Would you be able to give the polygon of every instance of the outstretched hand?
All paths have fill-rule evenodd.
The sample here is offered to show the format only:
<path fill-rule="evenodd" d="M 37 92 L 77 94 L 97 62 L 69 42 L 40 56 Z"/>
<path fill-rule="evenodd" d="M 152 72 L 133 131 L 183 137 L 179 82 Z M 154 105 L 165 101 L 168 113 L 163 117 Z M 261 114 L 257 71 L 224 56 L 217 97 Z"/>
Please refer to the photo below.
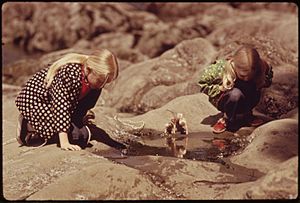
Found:
<path fill-rule="evenodd" d="M 69 143 L 68 136 L 66 132 L 60 132 L 59 135 L 60 146 L 62 150 L 67 150 L 76 151 L 81 150 L 81 147 L 77 145 L 73 145 Z"/>
<path fill-rule="evenodd" d="M 78 151 L 81 150 L 81 147 L 77 145 L 73 145 L 69 143 L 61 145 L 61 149 L 64 150 Z"/>

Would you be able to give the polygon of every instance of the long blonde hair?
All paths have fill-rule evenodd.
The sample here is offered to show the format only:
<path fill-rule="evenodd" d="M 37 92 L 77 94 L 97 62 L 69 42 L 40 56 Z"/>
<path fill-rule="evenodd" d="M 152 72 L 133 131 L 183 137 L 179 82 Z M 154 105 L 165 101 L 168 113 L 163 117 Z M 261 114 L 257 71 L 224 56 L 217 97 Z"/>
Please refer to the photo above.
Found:
<path fill-rule="evenodd" d="M 101 49 L 94 52 L 93 54 L 89 55 L 75 53 L 71 53 L 67 54 L 58 60 L 56 61 L 50 66 L 46 76 L 45 79 L 46 88 L 49 88 L 57 72 L 62 68 L 64 68 L 67 63 L 78 63 L 82 64 L 86 67 L 87 67 L 95 74 L 99 76 L 105 76 L 102 78 L 106 78 L 108 75 L 108 80 L 107 78 L 108 83 L 116 79 L 118 75 L 119 70 L 119 66 L 117 60 L 117 59 L 114 54 L 112 54 L 109 50 L 105 49 Z"/>
<path fill-rule="evenodd" d="M 222 86 L 226 89 L 229 90 L 233 88 L 237 76 L 235 72 L 234 68 L 239 67 L 247 67 L 251 69 L 251 70 L 255 72 L 254 78 L 253 78 L 258 88 L 262 86 L 262 84 L 264 81 L 264 75 L 262 74 L 261 65 L 262 67 L 261 62 L 262 63 L 259 55 L 256 49 L 248 45 L 243 45 L 238 49 L 230 60 L 226 61 L 224 69 L 223 80 Z M 232 62 L 237 65 L 233 67 Z"/>

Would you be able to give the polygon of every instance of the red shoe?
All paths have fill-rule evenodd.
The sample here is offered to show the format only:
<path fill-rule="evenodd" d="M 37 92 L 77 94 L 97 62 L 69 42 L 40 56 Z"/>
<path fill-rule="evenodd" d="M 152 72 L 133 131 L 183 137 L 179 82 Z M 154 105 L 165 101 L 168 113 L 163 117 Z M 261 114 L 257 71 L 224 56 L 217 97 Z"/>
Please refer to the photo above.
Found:
<path fill-rule="evenodd" d="M 217 122 L 213 127 L 213 133 L 217 133 L 217 134 L 221 133 L 225 131 L 227 126 L 226 121 L 226 119 L 224 118 L 220 118 Z"/>

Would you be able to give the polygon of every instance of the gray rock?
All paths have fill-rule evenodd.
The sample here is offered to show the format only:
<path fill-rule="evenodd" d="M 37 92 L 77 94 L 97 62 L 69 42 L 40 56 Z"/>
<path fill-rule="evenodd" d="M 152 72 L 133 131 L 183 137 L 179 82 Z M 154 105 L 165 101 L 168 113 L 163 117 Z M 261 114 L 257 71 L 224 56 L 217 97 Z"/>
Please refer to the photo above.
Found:
<path fill-rule="evenodd" d="M 273 169 L 269 171 L 267 175 L 255 182 L 256 184 L 252 186 L 247 190 L 245 196 L 244 194 L 245 199 L 296 199 L 298 196 L 298 186 L 297 188 L 298 180 L 298 156 L 295 156 L 277 166 Z"/>
<path fill-rule="evenodd" d="M 165 199 L 169 200 L 248 199 L 297 199 L 298 164 L 298 40 L 296 27 L 298 23 L 296 6 L 292 3 L 170 3 L 98 3 L 7 3 L 3 5 L 3 42 L 17 44 L 31 53 L 41 52 L 45 54 L 21 56 L 13 50 L 9 60 L 15 63 L 4 62 L 2 90 L 3 94 L 3 196 L 8 200 L 141 200 Z M 15 138 L 18 113 L 14 100 L 22 85 L 38 70 L 69 52 L 90 53 L 95 49 L 104 47 L 113 50 L 120 60 L 120 75 L 118 79 L 104 88 L 102 94 L 93 111 L 96 115 L 95 123 L 112 138 L 130 146 L 128 156 L 121 156 L 119 151 L 101 142 L 91 141 L 92 146 L 77 152 L 61 151 L 55 143 L 40 148 L 20 147 Z M 273 65 L 274 77 L 272 86 L 264 90 L 261 102 L 255 109 L 254 113 L 268 122 L 258 127 L 243 127 L 234 133 L 228 131 L 217 135 L 212 133 L 211 127 L 221 115 L 219 111 L 210 104 L 206 95 L 198 92 L 197 81 L 201 70 L 218 58 L 229 56 L 241 43 L 249 43 L 255 46 L 266 60 Z M 186 155 L 182 159 L 174 157 L 171 150 L 167 148 L 161 133 L 173 114 L 167 110 L 183 113 L 190 131 Z M 225 141 L 225 151 L 218 150 L 212 141 Z M 146 124 L 142 130 L 129 131 L 142 123 Z M 238 145 L 242 146 L 238 151 L 226 152 Z"/>
<path fill-rule="evenodd" d="M 193 88 L 193 84 L 185 85 L 188 83 L 198 83 L 193 78 L 203 67 L 209 63 L 211 58 L 213 58 L 215 51 L 211 44 L 204 39 L 200 38 L 197 38 L 192 40 L 187 40 L 181 43 L 171 50 L 163 54 L 161 57 L 157 58 L 133 65 L 124 70 L 115 84 L 108 97 L 103 99 L 111 106 L 118 108 L 124 112 L 144 112 L 159 107 L 178 96 L 196 93 L 199 91 L 195 88 Z M 166 98 L 161 96 L 159 100 L 154 94 L 152 99 L 149 98 L 153 88 L 158 88 L 164 92 L 167 92 Z M 122 96 L 117 92 L 123 91 Z M 181 83 L 185 83 L 182 85 L 178 85 Z M 170 90 L 178 90 L 176 91 L 168 91 Z"/>
<path fill-rule="evenodd" d="M 277 165 L 293 157 L 298 155 L 298 120 L 292 119 L 281 119 L 279 120 L 272 121 L 257 128 L 253 131 L 251 135 L 247 138 L 251 144 L 244 150 L 242 154 L 236 156 L 231 158 L 232 162 L 246 167 L 250 167 L 255 168 L 263 172 L 266 172 L 272 169 Z"/>

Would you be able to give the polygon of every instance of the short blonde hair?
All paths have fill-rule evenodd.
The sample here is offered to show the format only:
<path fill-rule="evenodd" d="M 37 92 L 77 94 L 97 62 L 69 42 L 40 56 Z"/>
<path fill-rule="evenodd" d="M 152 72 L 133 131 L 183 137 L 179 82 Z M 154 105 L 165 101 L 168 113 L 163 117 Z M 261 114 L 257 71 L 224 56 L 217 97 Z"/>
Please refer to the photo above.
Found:
<path fill-rule="evenodd" d="M 108 75 L 108 80 L 106 81 L 110 82 L 114 80 L 118 77 L 119 66 L 117 60 L 117 59 L 113 53 L 106 49 L 102 49 L 94 52 L 93 54 L 89 55 L 75 53 L 71 53 L 67 54 L 58 60 L 56 61 L 50 66 L 46 76 L 45 79 L 46 88 L 49 88 L 57 72 L 62 68 L 68 63 L 78 63 L 82 64 L 86 67 L 90 67 L 88 68 L 95 74 L 99 76 L 104 76 L 105 79 Z"/>
<path fill-rule="evenodd" d="M 257 50 L 249 45 L 243 45 L 236 51 L 231 59 L 225 63 L 223 78 L 223 82 L 222 84 L 224 88 L 229 90 L 233 88 L 234 84 L 235 81 L 237 77 L 234 68 L 239 67 L 245 67 L 251 69 L 255 73 L 253 78 L 258 88 L 262 86 L 262 84 L 264 81 L 264 77 L 263 72 L 261 69 L 261 59 Z M 232 62 L 237 65 L 233 68 Z"/>

